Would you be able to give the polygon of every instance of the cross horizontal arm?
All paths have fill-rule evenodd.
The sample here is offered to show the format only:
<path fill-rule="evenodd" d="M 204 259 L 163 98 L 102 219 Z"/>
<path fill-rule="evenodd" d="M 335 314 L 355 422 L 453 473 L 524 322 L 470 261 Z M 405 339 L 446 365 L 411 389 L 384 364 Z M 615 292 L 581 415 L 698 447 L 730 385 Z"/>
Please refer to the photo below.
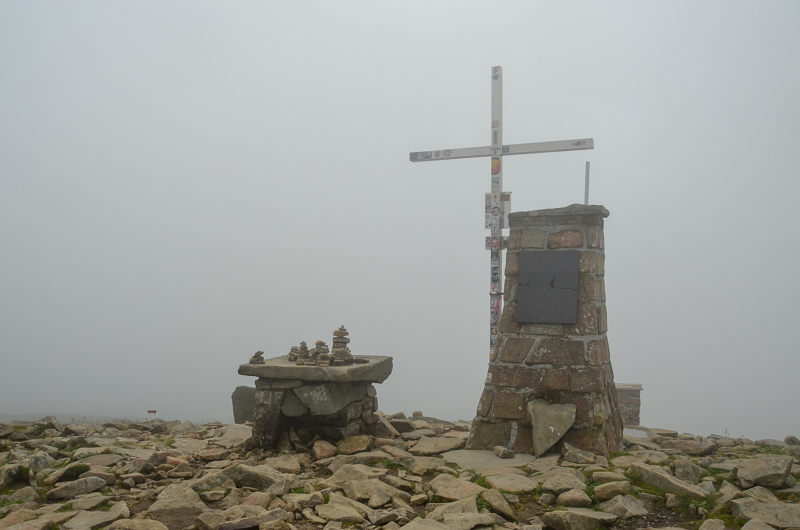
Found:
<path fill-rule="evenodd" d="M 415 162 L 495 156 L 555 152 L 593 149 L 593 139 L 584 139 L 507 145 L 503 145 L 501 150 L 490 146 L 469 148 L 451 149 L 434 151 L 414 152 L 410 153 L 410 161 Z"/>

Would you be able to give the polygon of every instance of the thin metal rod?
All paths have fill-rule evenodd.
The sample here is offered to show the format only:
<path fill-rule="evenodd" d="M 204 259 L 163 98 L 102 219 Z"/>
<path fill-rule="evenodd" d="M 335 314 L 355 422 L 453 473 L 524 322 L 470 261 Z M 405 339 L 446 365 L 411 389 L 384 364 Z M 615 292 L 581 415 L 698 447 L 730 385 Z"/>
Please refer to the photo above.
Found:
<path fill-rule="evenodd" d="M 590 162 L 588 161 L 586 162 L 585 181 L 585 190 L 584 205 L 588 205 L 589 204 L 588 199 L 589 201 L 589 188 Z"/>

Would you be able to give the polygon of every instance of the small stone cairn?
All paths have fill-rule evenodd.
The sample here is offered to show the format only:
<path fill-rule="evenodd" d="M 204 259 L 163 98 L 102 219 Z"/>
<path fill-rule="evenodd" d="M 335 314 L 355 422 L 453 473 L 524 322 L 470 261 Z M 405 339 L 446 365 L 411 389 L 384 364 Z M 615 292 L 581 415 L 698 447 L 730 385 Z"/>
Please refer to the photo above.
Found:
<path fill-rule="evenodd" d="M 361 364 L 370 362 L 367 357 L 354 357 L 351 352 L 348 346 L 350 340 L 348 337 L 349 333 L 343 325 L 340 328 L 334 331 L 332 341 L 333 347 L 331 351 L 323 340 L 316 341 L 315 347 L 309 350 L 305 341 L 301 342 L 299 347 L 295 346 L 291 347 L 287 360 L 298 365 L 318 366 L 322 367 L 350 365 L 357 363 Z M 254 364 L 252 358 L 250 362 Z"/>

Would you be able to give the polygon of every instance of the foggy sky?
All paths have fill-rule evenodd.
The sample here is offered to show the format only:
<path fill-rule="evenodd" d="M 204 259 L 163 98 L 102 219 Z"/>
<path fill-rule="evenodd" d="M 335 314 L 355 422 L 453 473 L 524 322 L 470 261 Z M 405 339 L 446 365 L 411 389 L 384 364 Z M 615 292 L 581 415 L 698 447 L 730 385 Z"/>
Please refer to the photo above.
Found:
<path fill-rule="evenodd" d="M 488 252 L 484 250 L 483 201 L 490 184 L 488 158 L 411 165 L 409 151 L 489 145 L 491 65 L 504 68 L 504 140 L 506 144 L 594 137 L 595 150 L 506 157 L 503 180 L 514 212 L 582 203 L 585 161 L 592 162 L 590 203 L 606 206 L 606 284 L 610 347 L 616 382 L 643 384 L 641 424 L 686 432 L 779 439 L 800 432 L 797 410 L 798 346 L 798 149 L 800 134 L 800 5 L 796 2 L 343 2 L 339 3 L 89 2 L 7 2 L 0 3 L 0 413 L 57 413 L 141 417 L 151 408 L 167 419 L 232 421 L 230 394 L 236 386 L 254 382 L 235 372 L 257 349 L 276 357 L 303 341 L 327 340 L 342 323 L 349 329 L 353 354 L 394 356 L 394 374 L 378 388 L 380 410 L 472 420 L 488 366 Z"/>

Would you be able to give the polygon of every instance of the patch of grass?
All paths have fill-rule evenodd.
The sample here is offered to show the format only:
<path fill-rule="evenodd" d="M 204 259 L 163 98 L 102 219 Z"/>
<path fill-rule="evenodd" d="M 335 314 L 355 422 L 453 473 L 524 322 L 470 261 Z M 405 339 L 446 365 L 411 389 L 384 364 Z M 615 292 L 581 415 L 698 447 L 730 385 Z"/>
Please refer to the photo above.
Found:
<path fill-rule="evenodd" d="M 485 477 L 478 477 L 473 481 L 474 483 L 487 489 L 491 489 L 491 487 L 486 480 Z"/>
<path fill-rule="evenodd" d="M 491 510 L 491 505 L 480 495 L 477 499 L 477 506 L 478 510 L 484 509 Z"/>
<path fill-rule="evenodd" d="M 430 502 L 433 503 L 449 503 L 452 502 L 448 500 L 439 496 L 434 496 Z"/>
<path fill-rule="evenodd" d="M 65 503 L 61 508 L 56 511 L 59 512 L 63 512 L 68 511 L 72 509 L 72 503 Z"/>
<path fill-rule="evenodd" d="M 404 467 L 396 462 L 393 461 L 387 458 L 383 458 L 372 467 L 377 467 L 387 469 L 397 470 L 400 469 L 404 469 Z"/>
<path fill-rule="evenodd" d="M 788 502 L 796 503 L 798 501 L 798 497 L 794 493 L 790 493 L 779 491 L 775 491 L 775 494 L 778 498 Z"/>
<path fill-rule="evenodd" d="M 305 493 L 304 488 L 302 487 L 297 487 L 292 490 L 292 493 L 301 494 Z"/>
<path fill-rule="evenodd" d="M 0 508 L 10 505 L 15 504 L 24 504 L 24 501 L 20 500 L 14 501 L 10 501 L 7 499 L 3 499 L 0 503 Z"/>
<path fill-rule="evenodd" d="M 781 455 L 782 455 L 781 449 L 776 447 L 772 447 L 764 445 L 765 446 L 760 446 L 756 452 L 756 454 Z"/>
<path fill-rule="evenodd" d="M 729 505 L 725 504 L 721 510 L 716 514 L 715 513 L 715 518 L 722 519 L 725 523 L 725 527 L 735 530 L 740 530 L 742 526 L 746 523 L 746 520 L 740 518 L 738 519 L 733 517 Z"/>
<path fill-rule="evenodd" d="M 631 471 L 628 471 L 625 475 L 630 481 L 632 485 L 638 487 L 646 493 L 657 496 L 656 502 L 660 504 L 664 504 L 667 491 L 652 485 L 645 483 L 638 475 Z"/>
<path fill-rule="evenodd" d="M 593 504 L 597 504 L 598 500 L 596 496 L 594 491 L 595 485 L 596 484 L 592 482 L 588 482 L 587 485 L 585 492 L 590 499 L 591 499 Z"/>

